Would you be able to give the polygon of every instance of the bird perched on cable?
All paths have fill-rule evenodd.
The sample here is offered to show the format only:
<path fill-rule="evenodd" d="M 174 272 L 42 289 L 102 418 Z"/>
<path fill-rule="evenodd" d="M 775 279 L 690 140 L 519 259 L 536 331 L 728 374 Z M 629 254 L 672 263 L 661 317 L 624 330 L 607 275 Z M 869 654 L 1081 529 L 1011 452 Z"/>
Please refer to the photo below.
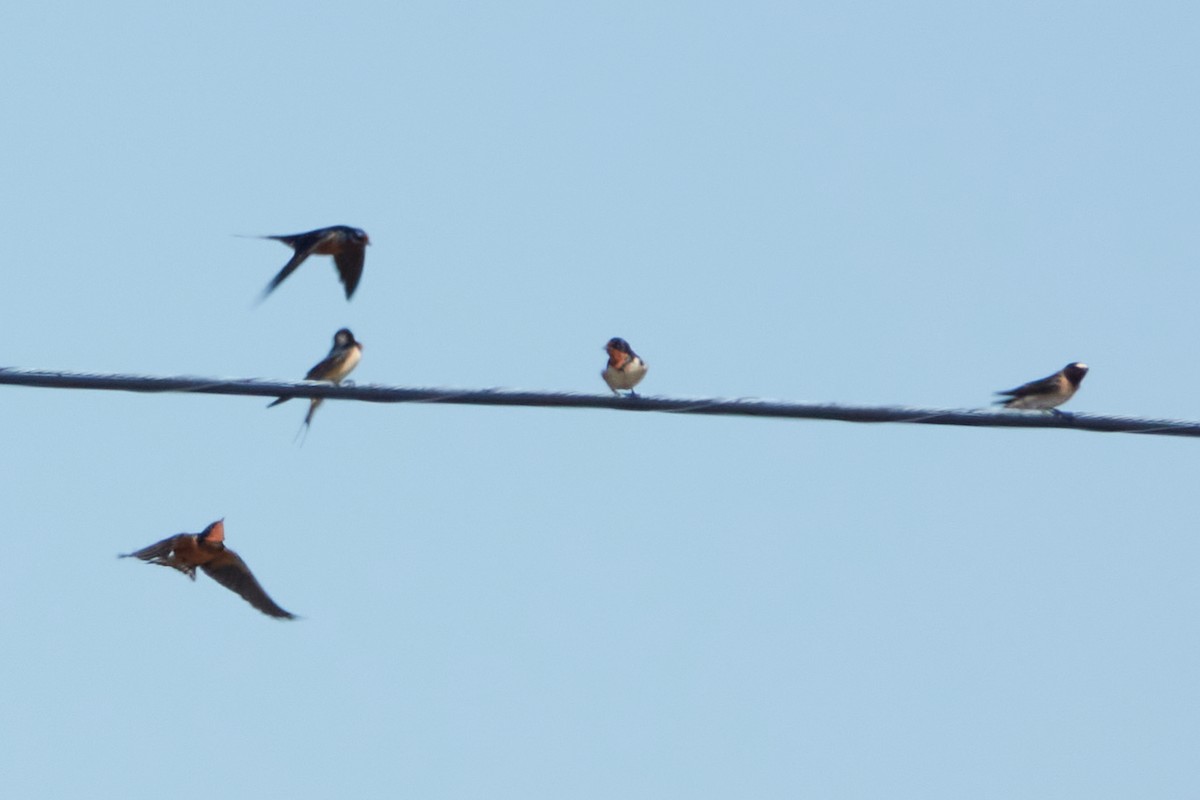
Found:
<path fill-rule="evenodd" d="M 1008 408 L 1025 409 L 1052 410 L 1071 399 L 1078 389 L 1089 369 L 1087 365 L 1080 362 L 1073 362 L 1054 374 L 1042 379 L 1027 383 L 1010 390 L 996 393 L 1004 397 L 996 402 Z"/>
<path fill-rule="evenodd" d="M 120 558 L 133 557 L 154 564 L 170 567 L 180 571 L 194 581 L 197 567 L 226 588 L 232 590 L 264 614 L 281 619 L 293 619 L 294 615 L 278 606 L 265 592 L 242 559 L 224 545 L 224 525 L 222 519 L 210 524 L 199 534 L 180 533 L 132 553 L 120 554 Z"/>
<path fill-rule="evenodd" d="M 367 233 L 360 229 L 342 225 L 338 225 L 296 234 L 258 237 L 279 241 L 294 249 L 295 253 L 268 285 L 263 294 L 264 299 L 303 263 L 311 255 L 331 255 L 343 286 L 348 301 L 354 294 L 362 275 L 365 258 L 365 247 L 371 243 Z"/>
<path fill-rule="evenodd" d="M 632 396 L 634 387 L 643 379 L 648 369 L 647 365 L 632 349 L 627 341 L 617 336 L 608 341 L 604 348 L 610 358 L 601 375 L 614 394 L 619 394 L 619 390 L 628 390 Z"/>
<path fill-rule="evenodd" d="M 327 357 L 310 369 L 306 375 L 304 380 L 315 381 L 328 381 L 339 385 L 357 365 L 361 358 L 363 346 L 346 327 L 335 332 L 332 347 Z M 304 421 L 303 428 L 308 428 L 317 408 L 323 403 L 323 398 L 311 398 L 310 407 Z M 280 397 L 268 405 L 268 409 L 285 402 L 291 397 Z"/>

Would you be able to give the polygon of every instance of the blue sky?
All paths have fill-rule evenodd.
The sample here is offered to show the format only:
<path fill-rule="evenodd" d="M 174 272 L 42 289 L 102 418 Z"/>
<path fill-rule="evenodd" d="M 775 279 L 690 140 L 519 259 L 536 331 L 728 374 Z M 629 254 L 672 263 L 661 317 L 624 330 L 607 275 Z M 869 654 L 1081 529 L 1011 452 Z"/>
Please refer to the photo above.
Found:
<path fill-rule="evenodd" d="M 950 429 L 549 410 L 326 403 L 302 448 L 292 442 L 305 408 L 249 399 L 5 388 L 0 458 L 7 549 L 0 572 L 0 771 L 12 796 L 229 797 L 1070 797 L 1188 796 L 1200 791 L 1195 441 L 1057 431 Z M 213 4 L 187 9 L 121 2 L 24 5 L 5 10 L 0 168 L 6 263 L 0 300 L 4 366 L 299 379 L 346 325 L 366 344 L 359 382 L 602 392 L 603 342 L 623 335 L 650 364 L 644 393 L 977 408 L 1000 390 L 1082 359 L 1092 366 L 1074 410 L 1194 419 L 1200 127 L 1197 8 L 1187 3 L 801 3 Z M 196 581 L 114 556 L 216 519 L 277 602 L 305 619 L 278 624 L 203 576 Z M 343 223 L 365 228 L 373 239 L 357 298 L 347 304 L 327 258 L 308 262 L 261 306 L 254 300 L 289 255 L 278 243 L 241 238 Z"/>

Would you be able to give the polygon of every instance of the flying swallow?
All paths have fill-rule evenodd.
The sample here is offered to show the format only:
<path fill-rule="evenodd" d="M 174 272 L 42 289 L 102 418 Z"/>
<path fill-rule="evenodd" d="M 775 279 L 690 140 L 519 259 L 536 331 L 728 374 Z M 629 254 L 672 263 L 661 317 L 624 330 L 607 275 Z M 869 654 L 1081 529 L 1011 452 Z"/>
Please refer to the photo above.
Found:
<path fill-rule="evenodd" d="M 121 554 L 121 558 L 134 557 L 150 563 L 177 569 L 194 581 L 197 567 L 226 588 L 232 590 L 264 614 L 281 619 L 293 619 L 294 615 L 278 606 L 265 592 L 242 559 L 224 545 L 224 528 L 223 519 L 212 523 L 198 534 L 183 533 L 172 536 L 133 553 Z"/>
<path fill-rule="evenodd" d="M 997 402 L 1007 408 L 1026 409 L 1051 410 L 1071 399 L 1078 389 L 1089 368 L 1085 363 L 1073 362 L 1054 374 L 1042 379 L 1027 383 L 1010 390 L 997 392 L 1003 398 Z"/>
<path fill-rule="evenodd" d="M 294 249 L 295 253 L 268 285 L 263 294 L 264 298 L 275 289 L 311 255 L 332 255 L 341 281 L 344 285 L 347 301 L 351 298 L 361 278 L 365 257 L 365 247 L 371 243 L 365 230 L 339 225 L 296 234 L 259 237 L 279 241 Z"/>
<path fill-rule="evenodd" d="M 328 381 L 339 385 L 358 364 L 361 358 L 363 345 L 357 341 L 349 329 L 344 328 L 337 331 L 334 337 L 333 345 L 327 357 L 309 370 L 304 379 L 311 381 Z M 310 408 L 304 421 L 305 429 L 309 426 L 316 410 L 323 403 L 323 398 L 311 398 Z M 291 397 L 280 397 L 268 405 L 268 409 L 287 401 Z"/>
<path fill-rule="evenodd" d="M 619 394 L 619 390 L 629 390 L 631 395 L 635 386 L 642 380 L 649 367 L 631 348 L 627 341 L 617 336 L 608 341 L 604 348 L 610 358 L 601 375 L 614 394 Z"/>

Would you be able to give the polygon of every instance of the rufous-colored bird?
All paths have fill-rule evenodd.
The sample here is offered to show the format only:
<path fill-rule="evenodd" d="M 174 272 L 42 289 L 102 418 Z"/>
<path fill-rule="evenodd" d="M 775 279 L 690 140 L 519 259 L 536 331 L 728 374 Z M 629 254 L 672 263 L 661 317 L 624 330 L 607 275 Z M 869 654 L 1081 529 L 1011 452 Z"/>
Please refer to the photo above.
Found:
<path fill-rule="evenodd" d="M 150 563 L 170 567 L 180 571 L 194 581 L 197 567 L 225 587 L 235 592 L 257 609 L 270 616 L 282 619 L 293 619 L 294 615 L 278 606 L 266 593 L 243 560 L 224 545 L 224 520 L 220 519 L 210 524 L 199 534 L 180 533 L 134 552 L 120 555 L 120 557 L 134 557 Z"/>

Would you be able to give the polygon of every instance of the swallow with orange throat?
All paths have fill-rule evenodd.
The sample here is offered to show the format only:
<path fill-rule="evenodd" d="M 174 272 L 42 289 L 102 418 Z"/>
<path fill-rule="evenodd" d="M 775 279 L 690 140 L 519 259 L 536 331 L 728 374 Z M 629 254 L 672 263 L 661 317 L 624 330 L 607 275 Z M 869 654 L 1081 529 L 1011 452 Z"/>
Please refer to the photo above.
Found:
<path fill-rule="evenodd" d="M 617 336 L 608 341 L 604 348 L 608 355 L 608 362 L 601 374 L 604 380 L 614 394 L 620 394 L 620 390 L 628 390 L 631 396 L 636 393 L 632 390 L 644 377 L 648 369 L 647 365 L 632 349 L 627 341 Z"/>
<path fill-rule="evenodd" d="M 1087 365 L 1080 362 L 1072 362 L 1059 371 L 1047 377 L 1021 385 L 1013 389 L 996 393 L 1002 396 L 997 402 L 1007 408 L 1018 409 L 1051 410 L 1057 411 L 1057 407 L 1071 399 L 1078 389 L 1089 369 Z"/>
<path fill-rule="evenodd" d="M 265 615 L 280 619 L 293 619 L 294 615 L 277 605 L 266 593 L 243 560 L 224 545 L 224 519 L 210 524 L 199 534 L 180 533 L 134 552 L 120 555 L 121 558 L 130 557 L 178 570 L 194 581 L 197 567 L 201 569 L 214 580 L 237 594 Z"/>
<path fill-rule="evenodd" d="M 347 300 L 351 299 L 361 279 L 365 258 L 365 247 L 371 243 L 368 234 L 360 229 L 342 225 L 338 225 L 295 234 L 262 236 L 258 238 L 277 240 L 294 249 L 294 254 L 268 285 L 263 294 L 263 299 L 273 291 L 311 255 L 331 255 L 340 279 L 344 286 Z"/>
<path fill-rule="evenodd" d="M 343 328 L 336 332 L 333 341 L 333 345 L 327 357 L 309 370 L 304 379 L 310 381 L 327 381 L 339 385 L 358 364 L 361 358 L 363 345 L 357 341 L 349 329 Z M 311 398 L 310 407 L 303 424 L 303 429 L 308 427 L 317 409 L 323 402 L 323 398 Z M 285 402 L 291 397 L 280 397 L 268 405 L 268 409 Z"/>

